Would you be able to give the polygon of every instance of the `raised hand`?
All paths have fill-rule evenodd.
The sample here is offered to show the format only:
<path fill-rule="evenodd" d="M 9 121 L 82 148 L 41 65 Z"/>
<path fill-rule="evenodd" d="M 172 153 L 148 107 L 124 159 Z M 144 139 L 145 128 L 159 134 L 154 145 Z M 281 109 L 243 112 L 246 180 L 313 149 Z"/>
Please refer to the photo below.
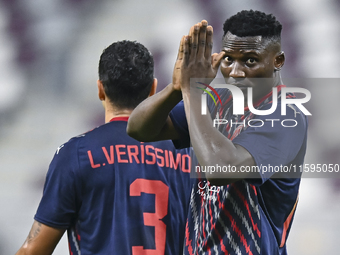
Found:
<path fill-rule="evenodd" d="M 212 79 L 216 76 L 219 66 L 224 54 L 223 52 L 211 54 L 213 44 L 212 40 L 213 34 L 213 30 L 212 26 L 208 26 L 208 22 L 204 20 L 191 27 L 188 36 L 184 36 L 182 37 L 174 70 L 173 79 L 174 88 L 178 89 L 185 89 L 190 87 L 190 78 L 208 78 Z"/>
<path fill-rule="evenodd" d="M 177 57 L 175 64 L 175 67 L 174 67 L 172 80 L 173 88 L 180 91 L 181 90 L 182 76 L 181 77 L 182 72 L 182 68 L 184 53 L 184 41 L 188 39 L 186 38 L 189 36 L 183 36 L 181 39 Z"/>

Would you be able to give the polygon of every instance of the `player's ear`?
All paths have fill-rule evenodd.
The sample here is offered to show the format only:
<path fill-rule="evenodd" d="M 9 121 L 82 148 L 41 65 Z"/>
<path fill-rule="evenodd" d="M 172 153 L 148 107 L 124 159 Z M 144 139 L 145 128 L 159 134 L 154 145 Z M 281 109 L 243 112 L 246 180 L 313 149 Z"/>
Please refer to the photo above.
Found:
<path fill-rule="evenodd" d="M 102 101 L 104 101 L 106 97 L 103 85 L 101 81 L 99 80 L 97 80 L 98 94 L 99 99 Z"/>
<path fill-rule="evenodd" d="M 156 92 L 157 86 L 158 84 L 158 80 L 155 78 L 154 77 L 153 83 L 151 87 L 151 89 L 149 95 L 150 96 L 154 95 Z"/>
<path fill-rule="evenodd" d="M 277 53 L 274 60 L 274 66 L 275 70 L 280 70 L 284 64 L 285 60 L 285 55 L 283 51 L 282 51 L 278 53 Z"/>

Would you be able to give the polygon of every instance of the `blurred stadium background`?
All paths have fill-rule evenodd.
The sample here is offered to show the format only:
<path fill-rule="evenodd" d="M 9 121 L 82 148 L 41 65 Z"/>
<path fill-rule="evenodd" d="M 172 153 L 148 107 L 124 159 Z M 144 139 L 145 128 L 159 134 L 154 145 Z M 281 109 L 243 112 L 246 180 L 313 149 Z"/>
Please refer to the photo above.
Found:
<path fill-rule="evenodd" d="M 14 254 L 23 243 L 30 229 L 37 206 L 41 196 L 46 171 L 57 147 L 72 137 L 103 123 L 104 117 L 101 104 L 97 97 L 97 64 L 102 50 L 114 41 L 126 39 L 139 41 L 147 46 L 155 56 L 156 72 L 160 89 L 171 81 L 171 75 L 180 38 L 187 33 L 191 25 L 205 18 L 214 26 L 215 51 L 219 51 L 223 23 L 226 18 L 243 9 L 256 9 L 275 14 L 283 25 L 283 47 L 287 58 L 282 77 L 340 78 L 339 16 L 340 0 L 288 0 L 284 1 L 272 0 L 215 0 L 159 1 L 115 0 L 0 0 L 0 255 Z M 302 179 L 300 200 L 288 244 L 289 255 L 339 254 L 338 239 L 340 232 L 340 183 L 338 179 Z M 327 125 L 327 115 L 324 122 L 311 121 L 306 162 L 310 160 L 319 163 L 340 163 L 340 140 L 336 132 L 340 124 L 339 116 L 335 113 L 332 124 Z M 334 86 L 326 97 L 321 97 L 319 103 L 334 108 L 340 93 L 340 87 Z M 67 239 L 63 237 L 54 254 L 68 254 Z M 314 104 L 313 113 L 319 110 Z"/>

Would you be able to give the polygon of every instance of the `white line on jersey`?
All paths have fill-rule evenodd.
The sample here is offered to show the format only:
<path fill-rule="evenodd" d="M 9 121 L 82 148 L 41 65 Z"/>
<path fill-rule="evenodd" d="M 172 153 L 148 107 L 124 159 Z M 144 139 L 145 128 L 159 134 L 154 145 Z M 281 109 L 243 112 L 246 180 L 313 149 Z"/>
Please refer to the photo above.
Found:
<path fill-rule="evenodd" d="M 56 154 L 58 154 L 60 150 L 60 149 L 64 147 L 64 144 L 63 144 L 57 148 L 57 150 Z"/>

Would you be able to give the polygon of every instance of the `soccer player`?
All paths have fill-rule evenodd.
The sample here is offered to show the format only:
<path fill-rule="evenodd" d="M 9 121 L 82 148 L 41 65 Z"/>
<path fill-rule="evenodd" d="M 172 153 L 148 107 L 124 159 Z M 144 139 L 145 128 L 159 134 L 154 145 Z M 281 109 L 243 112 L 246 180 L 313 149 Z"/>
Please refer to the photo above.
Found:
<path fill-rule="evenodd" d="M 280 38 L 282 26 L 273 15 L 251 10 L 239 12 L 225 21 L 222 51 L 211 55 L 213 30 L 205 20 L 193 26 L 190 30 L 189 35 L 182 38 L 171 84 L 151 98 L 144 101 L 133 111 L 128 124 L 128 134 L 140 140 L 150 140 L 173 139 L 177 146 L 186 147 L 192 145 L 199 164 L 194 171 L 207 177 L 198 179 L 191 199 L 190 208 L 186 229 L 185 254 L 263 254 L 267 255 L 287 254 L 286 243 L 296 208 L 301 174 L 293 175 L 272 171 L 258 171 L 240 174 L 243 169 L 286 169 L 302 165 L 306 149 L 307 119 L 303 112 L 294 105 L 286 105 L 286 115 L 281 115 L 281 99 L 286 93 L 280 93 L 284 88 L 280 74 L 285 58 L 281 48 Z M 244 114 L 233 114 L 233 100 L 240 100 L 241 96 L 233 97 L 230 90 L 224 89 L 215 90 L 222 100 L 214 102 L 207 97 L 210 114 L 201 114 L 201 102 L 202 92 L 215 76 L 219 67 L 226 83 L 242 91 L 245 105 Z M 268 115 L 258 115 L 251 112 L 249 100 L 257 111 L 269 110 L 277 97 L 277 109 Z M 209 80 L 206 85 L 196 82 L 190 83 L 190 78 L 205 78 Z M 235 171 L 216 171 L 217 167 L 231 168 Z M 214 127 L 212 119 L 225 120 Z M 294 125 L 281 125 L 287 119 L 293 121 Z M 158 127 L 152 132 L 145 132 L 149 126 Z M 252 88 L 252 97 L 248 99 L 247 88 Z M 205 170 L 212 166 L 216 166 L 215 172 Z M 292 94 L 286 94 L 288 98 L 294 98 Z"/>
<path fill-rule="evenodd" d="M 119 254 L 179 254 L 183 252 L 184 232 L 192 185 L 190 179 L 190 157 L 186 150 L 176 150 L 171 141 L 165 141 L 149 143 L 140 143 L 126 134 L 127 121 L 132 110 L 143 100 L 156 92 L 157 81 L 154 77 L 154 64 L 152 54 L 140 43 L 128 41 L 120 41 L 112 44 L 103 51 L 99 64 L 98 95 L 104 106 L 106 123 L 86 133 L 73 138 L 58 148 L 48 170 L 42 199 L 38 208 L 32 228 L 26 240 L 17 254 L 51 254 L 65 231 L 67 230 L 70 254 L 94 254 L 98 255 Z"/>

